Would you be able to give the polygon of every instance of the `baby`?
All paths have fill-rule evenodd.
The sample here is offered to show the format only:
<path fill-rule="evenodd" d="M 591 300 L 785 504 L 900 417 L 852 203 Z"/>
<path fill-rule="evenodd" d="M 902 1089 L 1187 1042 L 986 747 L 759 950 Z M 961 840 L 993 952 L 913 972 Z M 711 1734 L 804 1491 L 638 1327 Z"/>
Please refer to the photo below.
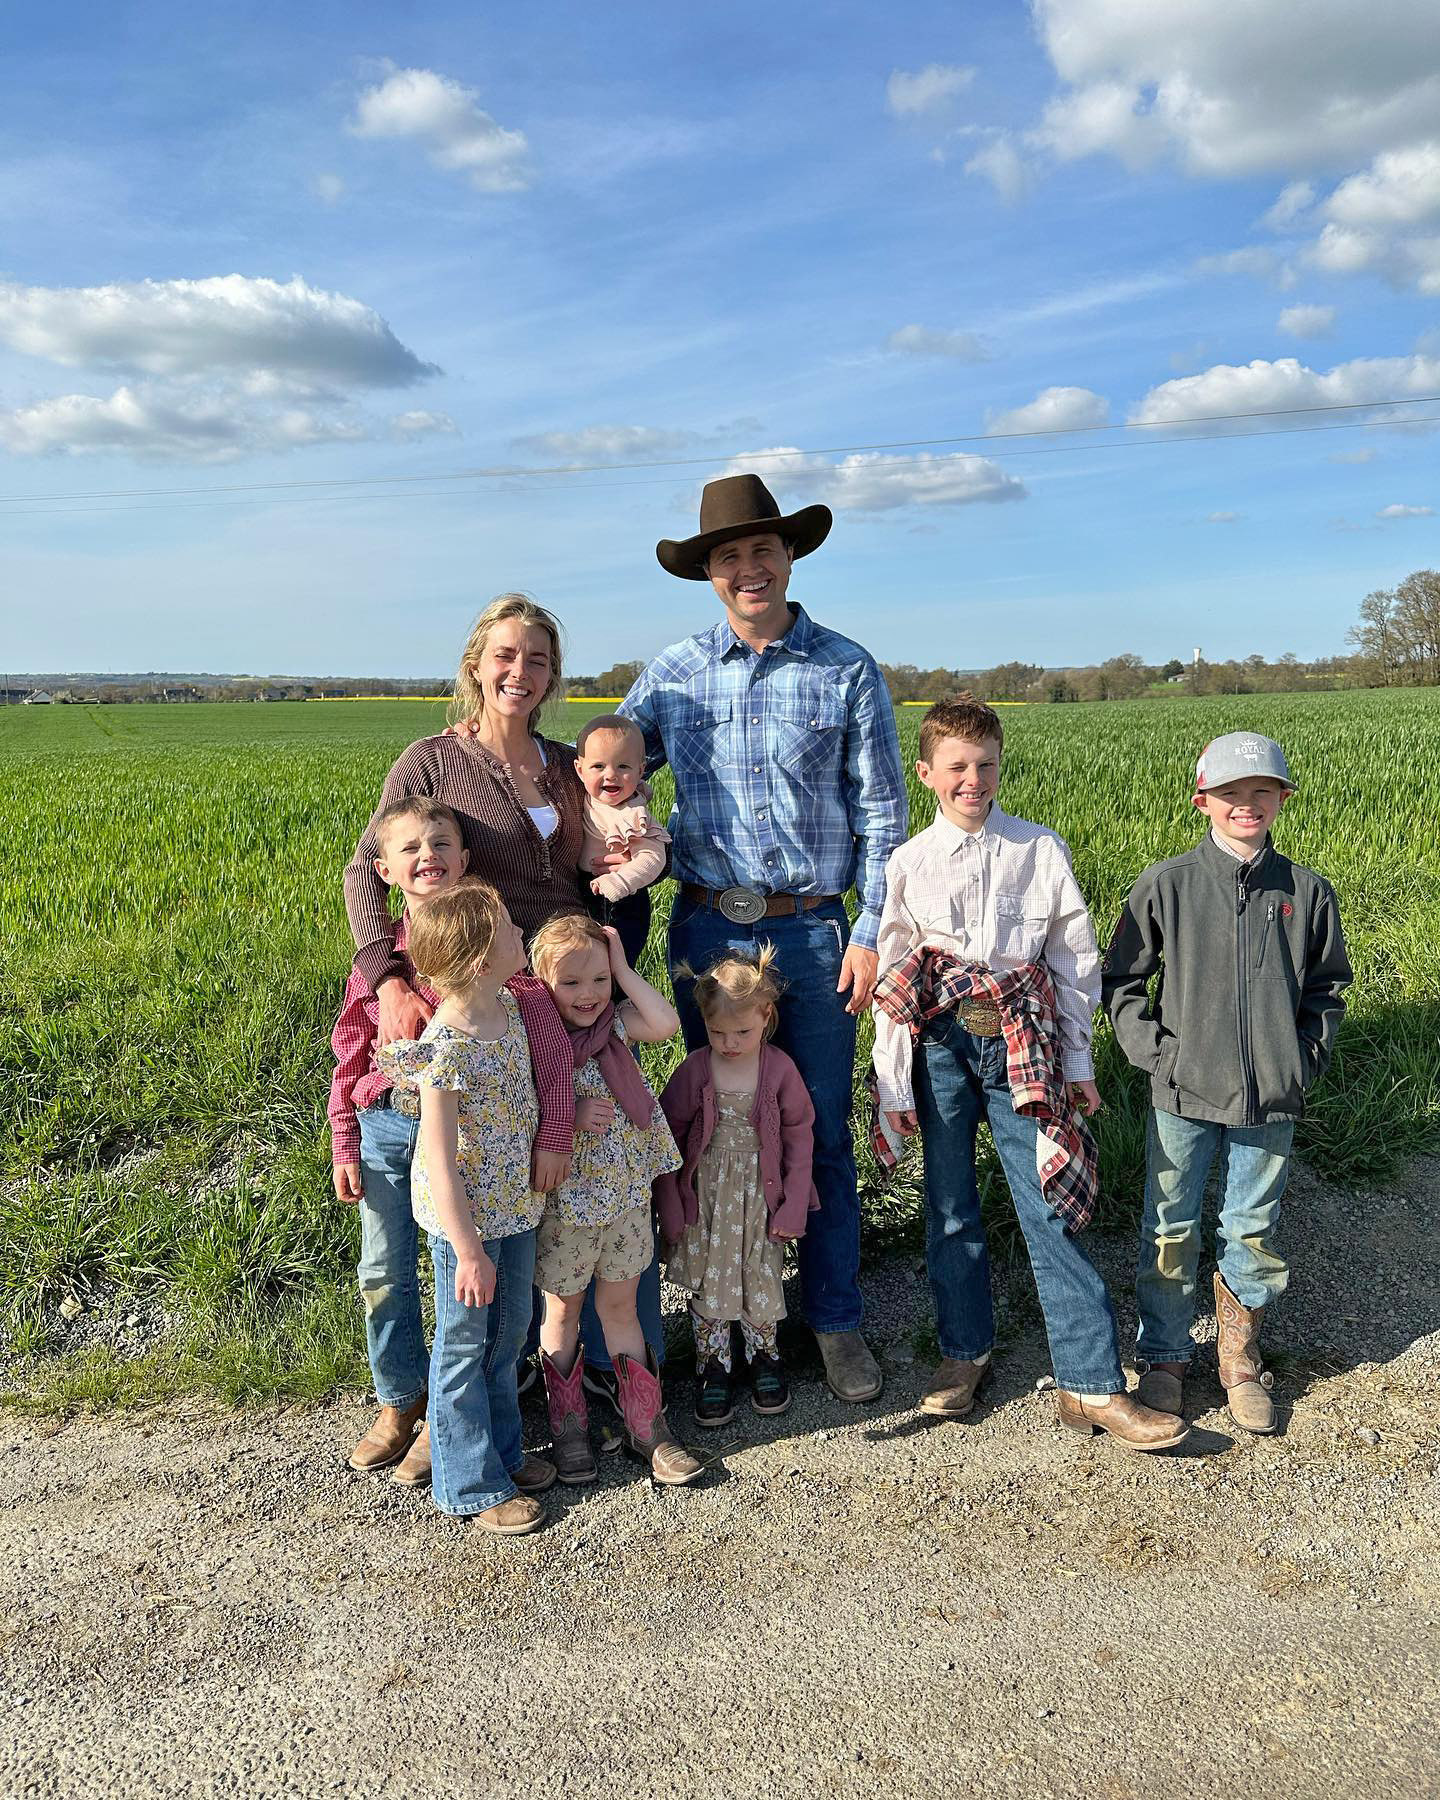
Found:
<path fill-rule="evenodd" d="M 645 760 L 643 737 L 634 723 L 619 715 L 603 715 L 590 720 L 577 735 L 575 767 L 587 794 L 585 809 L 586 836 L 579 865 L 582 871 L 592 875 L 591 892 L 612 904 L 633 896 L 658 879 L 664 871 L 669 834 L 651 817 L 646 804 L 649 795 L 641 779 Z M 630 859 L 594 874 L 595 865 L 610 854 L 628 851 Z"/>

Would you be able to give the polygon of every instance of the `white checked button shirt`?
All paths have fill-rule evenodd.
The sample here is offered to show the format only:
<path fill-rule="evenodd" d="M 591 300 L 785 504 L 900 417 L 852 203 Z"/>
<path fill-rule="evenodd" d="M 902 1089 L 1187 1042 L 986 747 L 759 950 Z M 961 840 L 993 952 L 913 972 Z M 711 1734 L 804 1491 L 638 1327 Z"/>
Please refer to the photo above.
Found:
<path fill-rule="evenodd" d="M 1039 959 L 1046 963 L 1055 989 L 1063 1075 L 1068 1082 L 1093 1079 L 1092 1021 L 1100 996 L 1100 956 L 1088 910 L 1072 871 L 1067 845 L 1049 829 L 1011 816 L 994 803 L 982 831 L 968 834 L 938 814 L 934 823 L 896 850 L 889 859 L 878 944 L 880 977 L 919 945 L 941 948 L 1002 974 Z M 882 1109 L 901 1112 L 913 1108 L 912 1041 L 908 1028 L 876 1009 L 874 1062 Z"/>

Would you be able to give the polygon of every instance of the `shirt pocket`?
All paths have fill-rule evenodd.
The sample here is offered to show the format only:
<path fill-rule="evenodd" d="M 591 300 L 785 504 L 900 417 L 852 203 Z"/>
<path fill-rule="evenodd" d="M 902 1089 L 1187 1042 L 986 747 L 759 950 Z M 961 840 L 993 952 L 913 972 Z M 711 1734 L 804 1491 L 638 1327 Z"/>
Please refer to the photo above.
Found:
<path fill-rule="evenodd" d="M 1048 925 L 1048 914 L 1039 909 L 1033 896 L 1001 893 L 995 897 L 996 930 L 995 953 L 1015 963 L 1037 961 L 1043 953 Z"/>
<path fill-rule="evenodd" d="M 771 705 L 763 716 L 768 742 L 766 746 L 778 767 L 796 778 L 809 783 L 832 774 L 838 782 L 844 754 L 846 711 L 842 697 L 838 693 L 822 692 L 813 696 L 793 695 Z"/>
<path fill-rule="evenodd" d="M 676 777 L 693 777 L 730 771 L 736 761 L 734 707 L 730 700 L 708 700 L 687 695 L 675 708 L 665 738 L 667 758 Z"/>

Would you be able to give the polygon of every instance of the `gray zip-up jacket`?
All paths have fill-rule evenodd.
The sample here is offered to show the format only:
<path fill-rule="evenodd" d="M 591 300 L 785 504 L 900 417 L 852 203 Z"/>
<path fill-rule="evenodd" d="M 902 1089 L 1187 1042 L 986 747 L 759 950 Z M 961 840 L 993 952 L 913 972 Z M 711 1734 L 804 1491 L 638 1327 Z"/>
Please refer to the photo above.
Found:
<path fill-rule="evenodd" d="M 1322 877 L 1280 855 L 1269 841 L 1249 864 L 1233 859 L 1208 833 L 1195 849 L 1144 870 L 1129 895 L 1102 964 L 1102 1001 L 1128 1061 L 1150 1074 L 1153 1105 L 1161 1111 L 1229 1126 L 1252 1126 L 1300 1116 L 1308 1090 L 1328 1066 L 1344 1002 L 1340 995 L 1352 980 L 1333 889 Z M 1146 989 L 1158 970 L 1161 977 L 1152 1003 Z"/>

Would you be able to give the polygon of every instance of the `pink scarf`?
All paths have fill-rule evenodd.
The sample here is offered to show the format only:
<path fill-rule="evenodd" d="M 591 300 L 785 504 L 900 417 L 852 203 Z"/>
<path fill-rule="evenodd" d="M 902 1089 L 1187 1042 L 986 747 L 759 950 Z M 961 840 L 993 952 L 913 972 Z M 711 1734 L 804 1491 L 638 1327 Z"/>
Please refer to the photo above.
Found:
<path fill-rule="evenodd" d="M 607 1007 L 597 1021 L 588 1027 L 567 1027 L 576 1071 L 593 1057 L 598 1063 L 607 1088 L 635 1127 L 643 1131 L 649 1127 L 654 1116 L 654 1100 L 637 1062 L 614 1032 L 615 1009 L 613 1004 Z"/>

